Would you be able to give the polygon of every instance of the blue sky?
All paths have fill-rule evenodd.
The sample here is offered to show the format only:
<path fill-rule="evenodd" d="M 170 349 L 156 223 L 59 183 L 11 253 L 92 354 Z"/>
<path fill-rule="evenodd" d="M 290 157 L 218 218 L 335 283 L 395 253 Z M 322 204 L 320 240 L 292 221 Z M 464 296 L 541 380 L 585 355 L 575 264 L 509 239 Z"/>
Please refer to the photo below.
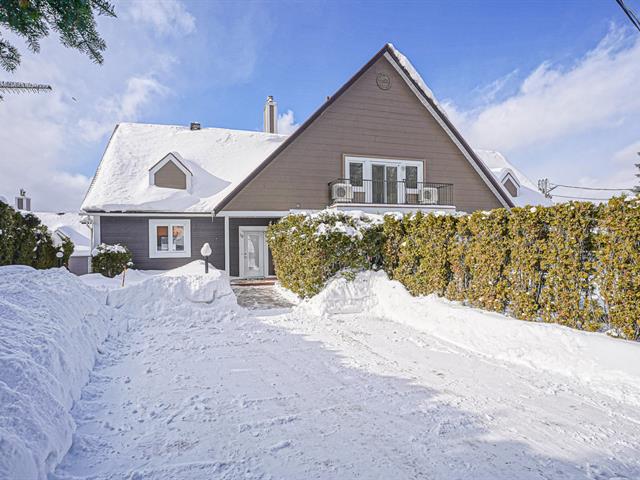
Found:
<path fill-rule="evenodd" d="M 0 107 L 0 168 L 0 193 L 9 196 L 22 185 L 31 193 L 38 210 L 77 209 L 114 125 L 121 120 L 185 125 L 194 120 L 213 126 L 254 130 L 261 128 L 261 109 L 266 95 L 275 95 L 281 113 L 293 112 L 282 120 L 283 128 L 294 129 L 386 42 L 393 42 L 412 61 L 471 145 L 501 150 L 534 180 L 544 176 L 563 183 L 617 187 L 631 185 L 635 152 L 640 149 L 640 32 L 632 30 L 614 0 L 546 1 L 306 2 L 203 2 L 146 0 L 116 2 L 117 19 L 102 18 L 98 24 L 108 44 L 104 66 L 97 66 L 78 53 L 60 46 L 54 36 L 44 42 L 39 56 L 24 51 L 24 62 L 12 79 L 52 83 L 52 94 L 7 97 Z"/>

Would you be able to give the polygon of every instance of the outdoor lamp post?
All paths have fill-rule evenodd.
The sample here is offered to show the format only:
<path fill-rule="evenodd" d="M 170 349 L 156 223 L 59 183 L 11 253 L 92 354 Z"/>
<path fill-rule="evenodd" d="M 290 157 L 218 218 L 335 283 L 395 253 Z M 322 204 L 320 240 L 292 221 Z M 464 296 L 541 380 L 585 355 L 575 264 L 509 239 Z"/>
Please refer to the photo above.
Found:
<path fill-rule="evenodd" d="M 205 261 L 205 273 L 208 273 L 208 259 L 212 252 L 211 248 L 208 242 L 205 242 L 202 247 L 200 252 L 203 257 L 204 257 Z"/>
<path fill-rule="evenodd" d="M 64 255 L 63 252 L 59 251 L 56 253 L 56 257 L 58 260 L 58 267 L 61 267 L 62 265 L 62 260 Z"/>

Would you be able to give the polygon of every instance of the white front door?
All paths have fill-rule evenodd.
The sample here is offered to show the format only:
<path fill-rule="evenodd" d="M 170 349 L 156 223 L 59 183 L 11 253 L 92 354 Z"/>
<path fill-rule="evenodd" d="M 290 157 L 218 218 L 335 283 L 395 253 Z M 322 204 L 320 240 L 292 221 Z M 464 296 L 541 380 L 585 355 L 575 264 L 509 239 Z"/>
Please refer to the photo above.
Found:
<path fill-rule="evenodd" d="M 240 250 L 239 267 L 241 277 L 246 278 L 264 277 L 268 276 L 268 248 L 266 244 L 265 235 L 266 227 L 239 227 L 239 236 Z"/>

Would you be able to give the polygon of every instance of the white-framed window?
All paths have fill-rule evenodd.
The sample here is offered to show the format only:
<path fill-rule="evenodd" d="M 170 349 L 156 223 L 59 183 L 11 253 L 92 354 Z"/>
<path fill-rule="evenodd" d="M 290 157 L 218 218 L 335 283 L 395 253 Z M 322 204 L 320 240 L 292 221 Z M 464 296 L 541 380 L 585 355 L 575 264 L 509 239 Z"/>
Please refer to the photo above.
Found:
<path fill-rule="evenodd" d="M 404 203 L 406 194 L 417 194 L 424 177 L 424 162 L 419 160 L 378 158 L 374 157 L 344 156 L 344 166 L 345 178 L 349 180 L 355 192 L 364 192 L 366 203 Z M 404 183 L 404 188 L 398 188 L 398 183 Z"/>
<path fill-rule="evenodd" d="M 149 219 L 149 258 L 172 258 L 191 257 L 190 219 Z"/>

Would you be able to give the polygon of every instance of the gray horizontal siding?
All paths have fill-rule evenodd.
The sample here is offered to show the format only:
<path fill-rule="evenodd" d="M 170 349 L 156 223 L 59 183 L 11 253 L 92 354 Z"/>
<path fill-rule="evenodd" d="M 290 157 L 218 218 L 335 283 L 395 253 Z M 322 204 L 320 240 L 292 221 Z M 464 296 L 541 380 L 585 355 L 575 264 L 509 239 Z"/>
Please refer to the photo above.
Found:
<path fill-rule="evenodd" d="M 267 226 L 271 223 L 276 223 L 280 218 L 229 218 L 230 240 L 229 246 L 230 264 L 230 276 L 239 276 L 239 226 Z M 269 251 L 269 275 L 275 275 L 275 272 L 272 260 L 271 254 Z"/>
<path fill-rule="evenodd" d="M 453 183 L 453 202 L 458 210 L 470 212 L 480 209 L 488 210 L 502 205 L 444 130 L 425 108 L 386 59 L 382 57 L 331 105 L 276 158 L 250 181 L 223 209 L 227 211 L 310 209 L 323 209 L 330 203 L 328 183 L 343 176 L 343 158 L 344 154 L 424 160 L 424 182 Z M 391 88 L 387 90 L 378 89 L 376 80 L 378 72 L 385 72 L 391 79 Z"/>
<path fill-rule="evenodd" d="M 101 239 L 102 243 L 113 244 L 118 243 L 128 247 L 133 256 L 134 268 L 139 269 L 162 270 L 174 268 L 181 266 L 201 258 L 200 249 L 205 242 L 209 243 L 213 251 L 209 262 L 217 268 L 224 271 L 224 218 L 216 218 L 191 217 L 191 258 L 149 258 L 149 220 L 175 219 L 175 217 L 163 217 L 107 216 L 100 219 Z"/>
<path fill-rule="evenodd" d="M 68 270 L 72 273 L 79 275 L 83 275 L 88 273 L 88 256 L 73 256 L 69 258 L 68 266 Z"/>

